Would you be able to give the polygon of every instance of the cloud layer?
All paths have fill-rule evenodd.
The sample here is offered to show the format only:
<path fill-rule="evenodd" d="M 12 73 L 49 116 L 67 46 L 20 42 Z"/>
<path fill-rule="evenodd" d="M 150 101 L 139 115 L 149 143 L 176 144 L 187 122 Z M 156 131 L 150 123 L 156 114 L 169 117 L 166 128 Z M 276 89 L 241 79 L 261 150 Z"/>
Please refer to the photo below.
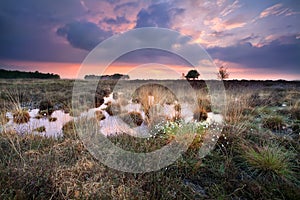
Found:
<path fill-rule="evenodd" d="M 224 63 L 231 63 L 245 69 L 262 69 L 275 71 L 281 73 L 300 74 L 299 70 L 300 34 L 300 5 L 298 1 L 290 0 L 267 0 L 263 1 L 257 0 L 248 1 L 234 0 L 213 0 L 209 1 L 179 0 L 146 0 L 142 1 L 134 0 L 62 0 L 58 1 L 48 0 L 39 1 L 33 0 L 12 0 L 8 1 L 0 1 L 0 61 L 72 62 L 80 63 L 90 51 L 99 43 L 115 34 L 119 34 L 134 28 L 153 27 L 169 28 L 191 37 L 190 44 L 200 44 L 207 49 L 213 58 Z M 152 53 L 153 55 L 144 52 L 131 55 L 123 62 L 147 62 L 152 59 L 163 62 L 169 61 L 172 65 L 172 55 Z M 138 42 L 135 37 L 123 42 L 127 44 Z M 147 40 L 147 34 L 143 39 Z M 189 52 L 193 54 L 198 52 Z"/>

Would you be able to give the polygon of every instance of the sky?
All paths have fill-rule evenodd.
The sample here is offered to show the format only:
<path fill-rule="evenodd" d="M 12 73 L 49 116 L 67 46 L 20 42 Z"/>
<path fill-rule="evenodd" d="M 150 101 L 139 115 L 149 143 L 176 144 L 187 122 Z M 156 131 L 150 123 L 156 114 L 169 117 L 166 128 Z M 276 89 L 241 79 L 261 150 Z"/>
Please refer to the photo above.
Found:
<path fill-rule="evenodd" d="M 273 79 L 300 80 L 300 0 L 166 0 L 21 0 L 0 0 L 0 68 L 12 70 L 33 71 L 56 73 L 63 78 L 77 78 L 83 62 L 95 47 L 113 36 L 121 35 L 129 31 L 146 27 L 164 28 L 176 31 L 190 39 L 175 42 L 180 46 L 189 44 L 192 50 L 195 45 L 201 45 L 217 68 L 224 65 L 229 70 L 231 79 Z M 190 70 L 191 66 L 176 55 L 169 52 L 145 49 L 122 55 L 113 62 L 105 72 L 109 74 L 116 73 L 131 73 L 136 77 L 140 76 L 148 70 L 166 77 L 172 73 L 174 78 Z M 135 44 L 141 40 L 147 40 L 150 35 L 145 34 L 140 38 L 130 37 L 105 50 L 109 52 L 115 51 L 121 46 Z M 172 45 L 174 41 L 163 36 L 154 41 L 165 47 Z M 97 67 L 102 68 L 101 63 L 88 74 L 98 74 Z"/>

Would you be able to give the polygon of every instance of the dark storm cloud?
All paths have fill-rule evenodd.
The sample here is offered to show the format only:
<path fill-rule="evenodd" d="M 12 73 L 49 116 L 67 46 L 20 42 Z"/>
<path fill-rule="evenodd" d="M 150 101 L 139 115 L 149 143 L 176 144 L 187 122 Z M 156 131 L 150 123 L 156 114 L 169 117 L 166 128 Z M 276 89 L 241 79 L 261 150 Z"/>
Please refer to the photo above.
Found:
<path fill-rule="evenodd" d="M 49 0 L 21 0 L 23 1 L 15 0 L 8 0 L 6 1 L 2 0 L 0 3 L 0 12 L 2 16 L 9 16 L 13 19 L 18 20 L 28 20 L 30 19 L 36 22 L 40 22 L 43 21 L 48 23 L 58 21 L 63 22 L 71 20 L 76 17 L 84 15 L 86 11 L 84 9 L 81 4 L 79 0 L 61 0 L 57 1 Z"/>
<path fill-rule="evenodd" d="M 0 58 L 3 59 L 29 60 L 42 61 L 80 61 L 84 55 L 77 50 L 71 53 L 68 53 L 73 49 L 70 46 L 55 42 L 58 37 L 53 30 L 55 26 L 62 23 L 66 23 L 70 20 L 77 17 L 82 16 L 85 12 L 82 6 L 78 0 L 62 0 L 58 1 L 48 0 L 43 0 L 39 1 L 33 0 L 25 0 L 21 1 L 17 0 L 11 0 L 7 1 L 0 1 L 0 28 L 1 32 L 0 41 Z"/>
<path fill-rule="evenodd" d="M 253 69 L 257 68 L 258 69 L 262 68 L 268 70 L 276 70 L 288 73 L 300 73 L 300 40 L 295 38 L 297 36 L 284 36 L 274 41 L 267 45 L 260 47 L 256 47 L 248 43 L 241 43 L 234 46 L 226 47 L 217 47 L 208 49 L 208 51 L 214 59 L 219 59 L 225 61 L 234 62 Z"/>
<path fill-rule="evenodd" d="M 99 28 L 96 24 L 89 22 L 74 22 L 72 23 L 66 24 L 66 25 L 57 29 L 57 34 L 66 38 L 70 44 L 74 47 L 86 50 L 90 50 L 92 49 L 98 44 L 112 35 L 112 33 L 108 31 L 105 31 Z"/>
<path fill-rule="evenodd" d="M 157 63 L 165 65 L 173 65 L 192 66 L 187 61 L 178 55 L 174 54 L 174 53 L 158 49 L 154 49 L 149 48 L 145 49 L 141 49 L 133 51 L 119 57 L 115 62 L 128 63 L 144 64 L 151 63 Z"/>
<path fill-rule="evenodd" d="M 130 21 L 123 16 L 119 17 L 118 15 L 116 18 L 117 19 L 111 18 L 105 18 L 100 22 L 104 22 L 111 25 L 119 25 L 129 23 Z"/>
<path fill-rule="evenodd" d="M 160 3 L 158 4 L 154 4 L 150 5 L 147 9 L 144 9 L 140 10 L 137 16 L 136 28 L 145 27 L 156 27 L 169 28 L 171 24 L 171 21 L 173 17 L 174 16 L 183 12 L 184 12 L 184 9 L 172 8 L 170 4 L 168 3 Z"/>

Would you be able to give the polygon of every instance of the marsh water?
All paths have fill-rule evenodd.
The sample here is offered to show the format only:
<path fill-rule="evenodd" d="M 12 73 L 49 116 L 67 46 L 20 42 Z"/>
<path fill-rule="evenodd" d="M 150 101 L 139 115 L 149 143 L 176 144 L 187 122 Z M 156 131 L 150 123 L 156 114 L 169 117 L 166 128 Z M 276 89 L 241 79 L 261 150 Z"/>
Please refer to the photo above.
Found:
<path fill-rule="evenodd" d="M 19 124 L 14 122 L 12 113 L 8 112 L 6 115 L 9 119 L 9 121 L 3 128 L 7 130 L 14 130 L 19 134 L 23 134 L 30 133 L 37 134 L 48 137 L 58 137 L 63 136 L 63 126 L 68 122 L 73 120 L 77 120 L 84 117 L 91 118 L 95 117 L 95 111 L 101 111 L 105 117 L 105 119 L 99 121 L 100 128 L 100 132 L 105 135 L 111 135 L 123 133 L 140 137 L 149 137 L 149 128 L 145 121 L 139 126 L 135 127 L 131 127 L 121 119 L 118 115 L 114 116 L 109 115 L 105 109 L 110 101 L 112 103 L 115 101 L 112 93 L 108 97 L 104 97 L 104 103 L 99 107 L 90 109 L 87 111 L 80 113 L 80 115 L 76 117 L 72 116 L 68 113 L 66 113 L 62 110 L 56 110 L 51 114 L 51 118 L 56 120 L 50 120 L 46 117 L 37 118 L 40 109 L 35 109 L 29 110 L 30 119 L 27 123 L 23 123 Z M 157 114 L 163 115 L 166 117 L 171 118 L 175 116 L 175 112 L 174 105 L 170 104 L 171 105 L 166 104 L 162 105 L 157 105 Z M 133 102 L 130 100 L 128 104 L 121 109 L 129 113 L 133 111 L 139 112 L 144 120 L 146 117 L 145 113 L 143 110 L 141 104 Z M 181 118 L 186 122 L 191 122 L 193 119 L 193 112 L 188 103 L 181 103 Z M 223 119 L 222 115 L 209 112 L 208 117 L 206 121 L 209 124 L 214 123 L 212 122 L 222 123 Z"/>

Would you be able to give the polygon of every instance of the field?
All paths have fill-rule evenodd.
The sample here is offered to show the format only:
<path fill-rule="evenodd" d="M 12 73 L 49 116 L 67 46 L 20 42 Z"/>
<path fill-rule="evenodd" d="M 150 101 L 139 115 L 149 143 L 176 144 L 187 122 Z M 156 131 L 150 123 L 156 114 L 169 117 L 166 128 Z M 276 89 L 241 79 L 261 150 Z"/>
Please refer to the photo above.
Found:
<path fill-rule="evenodd" d="M 184 80 L 152 81 L 176 89 L 175 95 L 165 87 L 149 84 L 135 89 L 132 85 L 144 85 L 145 81 L 124 81 L 121 85 L 115 81 L 101 81 L 94 90 L 89 87 L 90 81 L 79 81 L 82 90 L 73 92 L 74 80 L 0 80 L 0 121 L 1 125 L 0 142 L 0 199 L 300 199 L 300 82 L 274 81 L 224 81 L 226 100 L 215 108 L 211 103 L 210 93 L 204 81 L 190 81 L 188 86 L 183 84 Z M 28 114 L 30 110 L 39 109 L 34 119 L 44 118 L 53 123 L 58 119 L 54 116 L 55 111 L 61 110 L 69 116 L 78 116 L 83 112 L 105 104 L 105 100 L 113 90 L 119 90 L 120 85 L 123 92 L 118 98 L 117 103 L 106 103 L 105 111 L 111 115 L 118 115 L 132 127 L 139 127 L 142 123 L 148 126 L 161 125 L 151 138 L 139 138 L 128 134 L 106 135 L 113 144 L 124 149 L 136 152 L 150 152 L 160 148 L 181 137 L 178 127 L 187 127 L 185 131 L 191 131 L 177 114 L 184 106 L 177 103 L 183 101 L 195 106 L 191 111 L 193 119 L 201 122 L 205 120 L 210 112 L 223 115 L 222 131 L 211 152 L 203 158 L 198 154 L 208 133 L 202 126 L 195 129 L 195 136 L 188 148 L 174 163 L 157 171 L 140 173 L 123 172 L 108 167 L 100 162 L 90 153 L 76 129 L 74 120 L 67 121 L 62 128 L 62 135 L 55 137 L 46 137 L 36 133 L 43 133 L 47 127 L 36 127 L 34 133 L 6 128 L 7 123 L 23 124 L 27 123 L 34 118 Z M 166 123 L 160 124 L 161 118 L 153 117 L 153 104 L 174 105 L 175 110 Z M 124 113 L 121 109 L 128 105 L 129 100 L 140 104 L 144 114 L 134 112 Z M 103 110 L 98 110 L 93 118 L 87 120 L 92 123 L 104 120 Z M 187 87 L 191 87 L 195 93 L 195 98 L 187 91 Z M 153 100 L 145 97 L 153 95 Z M 6 113 L 11 113 L 11 118 Z"/>

